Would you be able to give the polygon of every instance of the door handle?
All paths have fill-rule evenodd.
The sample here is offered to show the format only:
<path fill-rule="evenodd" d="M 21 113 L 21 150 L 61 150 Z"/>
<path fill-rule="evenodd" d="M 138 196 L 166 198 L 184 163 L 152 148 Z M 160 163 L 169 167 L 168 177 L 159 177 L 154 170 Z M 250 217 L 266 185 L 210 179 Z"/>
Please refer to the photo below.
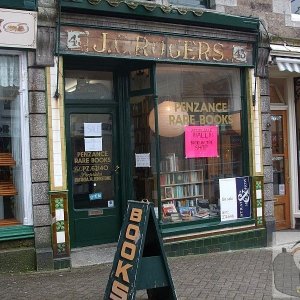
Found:
<path fill-rule="evenodd" d="M 114 172 L 117 173 L 118 173 L 118 172 L 120 168 L 117 164 L 117 166 L 115 168 Z"/>
<path fill-rule="evenodd" d="M 274 203 L 278 202 L 278 198 L 274 198 Z"/>

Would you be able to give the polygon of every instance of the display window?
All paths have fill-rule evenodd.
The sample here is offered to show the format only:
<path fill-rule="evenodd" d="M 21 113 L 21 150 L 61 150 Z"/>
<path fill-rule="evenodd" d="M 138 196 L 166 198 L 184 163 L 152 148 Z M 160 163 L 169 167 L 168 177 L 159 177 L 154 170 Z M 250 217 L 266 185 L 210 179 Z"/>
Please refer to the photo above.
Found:
<path fill-rule="evenodd" d="M 131 138 L 135 163 L 133 170 L 134 184 L 134 197 L 139 201 L 143 196 L 154 202 L 157 207 L 158 215 L 163 223 L 213 219 L 224 221 L 236 219 L 251 214 L 250 203 L 249 178 L 243 178 L 246 172 L 244 161 L 248 159 L 245 149 L 245 142 L 242 129 L 242 107 L 241 78 L 240 69 L 236 68 L 158 64 L 155 73 L 156 96 L 148 95 L 131 97 Z M 220 180 L 228 180 L 222 182 L 223 191 L 237 186 L 238 178 L 242 178 L 243 192 L 236 194 L 237 202 L 243 202 L 243 207 L 235 203 L 225 212 L 227 204 L 223 204 L 223 213 L 221 208 L 222 204 L 220 200 Z"/>
<path fill-rule="evenodd" d="M 24 143 L 24 138 L 28 137 L 28 125 L 25 121 L 25 117 L 23 113 L 24 109 L 24 94 L 23 86 L 20 85 L 20 76 L 21 68 L 24 64 L 20 55 L 16 55 L 0 54 L 0 225 L 21 224 L 31 224 L 31 213 L 26 204 L 30 200 L 30 195 L 24 185 L 24 181 L 30 179 L 29 170 L 24 172 L 24 164 L 25 158 L 29 151 Z M 25 155 L 24 153 L 25 147 L 27 150 Z"/>
<path fill-rule="evenodd" d="M 294 79 L 295 91 L 295 103 L 296 123 L 296 130 L 297 150 L 297 157 L 298 161 L 297 165 L 298 171 L 298 185 L 300 189 L 300 78 L 296 78 Z M 299 211 L 300 209 L 300 199 L 298 199 L 297 208 Z"/>

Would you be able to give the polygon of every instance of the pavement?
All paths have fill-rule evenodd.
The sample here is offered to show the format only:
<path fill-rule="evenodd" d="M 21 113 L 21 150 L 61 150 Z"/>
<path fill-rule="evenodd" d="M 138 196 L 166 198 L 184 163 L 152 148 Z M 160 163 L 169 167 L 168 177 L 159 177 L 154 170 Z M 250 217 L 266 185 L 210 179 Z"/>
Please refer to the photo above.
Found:
<path fill-rule="evenodd" d="M 282 238 L 277 238 L 276 244 L 271 248 L 250 249 L 198 255 L 192 255 L 181 257 L 167 258 L 178 299 L 184 300 L 221 299 L 255 299 L 300 299 L 300 267 L 293 263 L 292 250 L 296 239 L 300 240 L 300 231 L 292 239 Z M 23 299 L 73 299 L 103 299 L 105 289 L 112 266 L 112 256 L 116 245 L 109 247 L 98 248 L 97 252 L 111 253 L 100 263 L 95 260 L 91 254 L 94 248 L 86 249 L 72 253 L 72 269 L 47 272 L 38 272 L 15 274 L 0 274 L 0 300 Z M 147 291 L 138 291 L 135 299 L 147 299 Z M 80 253 L 86 257 L 85 263 Z"/>

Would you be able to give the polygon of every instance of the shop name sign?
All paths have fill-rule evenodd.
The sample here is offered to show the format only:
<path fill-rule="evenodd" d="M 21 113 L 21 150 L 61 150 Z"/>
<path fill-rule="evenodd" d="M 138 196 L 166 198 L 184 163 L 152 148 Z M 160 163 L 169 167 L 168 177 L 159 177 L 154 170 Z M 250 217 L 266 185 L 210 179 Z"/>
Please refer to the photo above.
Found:
<path fill-rule="evenodd" d="M 4 47 L 27 48 L 36 48 L 37 24 L 37 14 L 36 12 L 5 9 L 0 8 L 0 46 Z"/>
<path fill-rule="evenodd" d="M 193 37 L 177 36 L 154 34 L 139 32 L 116 31 L 114 30 L 85 28 L 66 26 L 62 26 L 61 39 L 61 50 L 66 52 L 81 53 L 110 57 L 125 57 L 164 61 L 168 60 L 204 63 L 234 64 L 251 66 L 253 63 L 253 51 L 251 43 L 212 40 Z"/>

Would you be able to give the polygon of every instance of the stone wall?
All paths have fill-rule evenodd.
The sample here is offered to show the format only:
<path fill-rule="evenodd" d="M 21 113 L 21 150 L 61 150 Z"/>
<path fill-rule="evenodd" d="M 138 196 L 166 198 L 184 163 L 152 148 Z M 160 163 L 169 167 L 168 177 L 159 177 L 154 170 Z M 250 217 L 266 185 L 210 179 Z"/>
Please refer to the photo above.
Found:
<path fill-rule="evenodd" d="M 49 201 L 49 191 L 48 152 L 47 129 L 47 107 L 46 88 L 45 67 L 53 64 L 56 18 L 56 0 L 38 0 L 38 22 L 37 51 L 28 52 L 28 81 L 29 101 L 30 123 L 31 168 L 32 184 L 33 218 L 33 223 L 35 235 L 36 261 L 37 270 L 46 270 L 53 269 L 53 257 L 51 239 L 51 219 Z"/>

